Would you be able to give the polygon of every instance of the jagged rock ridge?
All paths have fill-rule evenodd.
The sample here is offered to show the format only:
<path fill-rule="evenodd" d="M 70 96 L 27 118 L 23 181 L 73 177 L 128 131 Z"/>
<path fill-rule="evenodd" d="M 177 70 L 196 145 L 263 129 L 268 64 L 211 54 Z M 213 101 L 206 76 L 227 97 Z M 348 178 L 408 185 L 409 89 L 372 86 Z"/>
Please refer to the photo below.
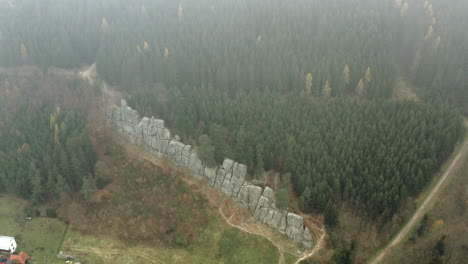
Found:
<path fill-rule="evenodd" d="M 206 178 L 208 184 L 223 192 L 241 205 L 249 210 L 257 220 L 272 227 L 285 234 L 298 244 L 302 249 L 310 249 L 313 245 L 313 238 L 308 228 L 304 226 L 303 217 L 277 208 L 275 204 L 275 193 L 270 187 L 263 189 L 246 181 L 247 167 L 232 160 L 226 158 L 222 165 L 214 168 L 205 167 L 195 151 L 190 145 L 185 145 L 176 138 L 172 138 L 170 132 L 165 126 L 163 120 L 144 117 L 140 119 L 139 113 L 127 106 L 127 101 L 121 100 L 121 107 L 111 109 L 107 111 L 108 117 L 117 131 L 135 145 L 141 146 L 154 155 L 158 157 L 165 155 L 176 165 L 190 169 L 194 177 L 201 179 Z"/>

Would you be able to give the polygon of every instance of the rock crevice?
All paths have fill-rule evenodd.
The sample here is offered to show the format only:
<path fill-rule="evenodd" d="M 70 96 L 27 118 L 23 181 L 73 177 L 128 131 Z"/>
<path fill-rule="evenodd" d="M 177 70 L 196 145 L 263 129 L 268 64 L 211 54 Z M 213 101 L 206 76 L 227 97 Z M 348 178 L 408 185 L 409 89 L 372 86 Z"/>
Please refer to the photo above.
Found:
<path fill-rule="evenodd" d="M 120 107 L 107 110 L 107 115 L 116 131 L 127 139 L 132 144 L 140 146 L 157 157 L 167 156 L 169 160 L 178 166 L 188 168 L 196 179 L 206 179 L 207 183 L 229 196 L 243 207 L 249 210 L 256 219 L 262 223 L 266 224 L 291 238 L 295 242 L 304 250 L 311 249 L 313 245 L 313 238 L 308 228 L 304 226 L 304 221 L 302 216 L 276 208 L 274 191 L 268 187 L 263 189 L 246 181 L 247 167 L 232 160 L 226 158 L 222 165 L 212 168 L 206 167 L 199 158 L 195 149 L 180 142 L 177 137 L 172 138 L 170 131 L 166 128 L 163 120 L 144 117 L 140 119 L 139 113 L 128 106 L 126 101 L 122 100 Z"/>

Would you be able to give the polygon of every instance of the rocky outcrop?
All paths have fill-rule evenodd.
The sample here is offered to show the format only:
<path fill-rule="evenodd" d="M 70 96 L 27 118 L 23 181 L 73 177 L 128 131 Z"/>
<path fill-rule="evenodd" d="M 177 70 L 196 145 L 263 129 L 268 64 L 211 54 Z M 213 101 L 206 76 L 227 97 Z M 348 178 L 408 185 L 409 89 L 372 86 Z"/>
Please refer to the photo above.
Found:
<path fill-rule="evenodd" d="M 142 147 L 157 157 L 167 156 L 169 160 L 178 166 L 190 169 L 194 177 L 201 179 L 206 179 L 207 183 L 229 196 L 243 207 L 249 210 L 257 220 L 272 227 L 285 234 L 298 244 L 302 249 L 309 249 L 313 247 L 313 238 L 308 228 L 304 226 L 303 218 L 299 215 L 275 208 L 275 192 L 269 186 L 263 189 L 246 181 L 247 167 L 232 160 L 226 158 L 222 165 L 212 168 L 206 167 L 198 157 L 196 150 L 189 145 L 182 144 L 177 136 L 171 138 L 171 133 L 165 126 L 163 120 L 144 117 L 140 119 L 138 112 L 128 107 L 126 101 L 122 100 L 121 107 L 111 109 L 107 111 L 107 115 L 116 131 L 128 139 L 131 143 Z"/>

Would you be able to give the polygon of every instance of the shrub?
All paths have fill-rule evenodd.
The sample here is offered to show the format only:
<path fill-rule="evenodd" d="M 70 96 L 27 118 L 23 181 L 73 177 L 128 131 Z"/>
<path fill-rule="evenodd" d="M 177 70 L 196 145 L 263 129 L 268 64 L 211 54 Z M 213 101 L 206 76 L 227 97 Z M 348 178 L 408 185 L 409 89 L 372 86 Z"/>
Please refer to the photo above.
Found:
<path fill-rule="evenodd" d="M 55 218 L 57 217 L 57 213 L 55 209 L 53 208 L 47 208 L 46 211 L 46 216 L 50 218 Z"/>

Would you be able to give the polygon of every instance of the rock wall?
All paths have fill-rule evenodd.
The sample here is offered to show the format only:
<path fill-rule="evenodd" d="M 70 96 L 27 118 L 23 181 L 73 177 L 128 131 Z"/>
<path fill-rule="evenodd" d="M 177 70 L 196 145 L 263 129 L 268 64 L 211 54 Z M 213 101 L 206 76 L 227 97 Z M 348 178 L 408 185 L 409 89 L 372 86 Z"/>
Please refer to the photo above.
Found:
<path fill-rule="evenodd" d="M 257 220 L 274 228 L 289 237 L 303 249 L 310 249 L 313 245 L 313 238 L 308 228 L 304 226 L 303 218 L 299 215 L 276 208 L 274 191 L 268 187 L 263 189 L 246 181 L 247 167 L 232 160 L 226 158 L 222 165 L 214 168 L 206 167 L 198 157 L 195 149 L 182 143 L 177 138 L 172 138 L 170 132 L 165 126 L 163 120 L 144 117 L 140 119 L 139 113 L 127 106 L 126 100 L 122 100 L 121 107 L 111 109 L 107 111 L 107 115 L 116 130 L 133 144 L 141 146 L 157 157 L 167 156 L 169 160 L 178 166 L 185 167 L 191 170 L 194 177 L 201 179 L 206 178 L 208 184 L 223 192 L 251 212 Z"/>

